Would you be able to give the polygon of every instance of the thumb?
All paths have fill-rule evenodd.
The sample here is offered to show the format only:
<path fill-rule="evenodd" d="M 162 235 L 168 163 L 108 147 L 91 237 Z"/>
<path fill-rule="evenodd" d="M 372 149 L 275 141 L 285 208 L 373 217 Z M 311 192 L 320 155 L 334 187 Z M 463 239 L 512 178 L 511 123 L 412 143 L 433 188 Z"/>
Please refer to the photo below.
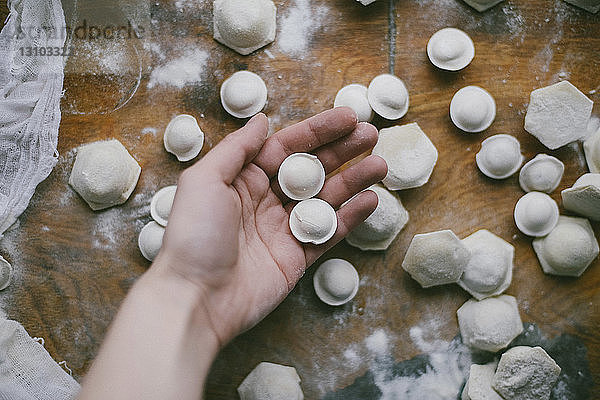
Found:
<path fill-rule="evenodd" d="M 212 173 L 217 175 L 227 184 L 231 184 L 241 171 L 245 165 L 253 160 L 259 152 L 266 140 L 268 132 L 268 120 L 265 114 L 259 113 L 250 119 L 243 127 L 228 135 L 190 169 L 201 168 L 204 175 L 208 169 Z"/>

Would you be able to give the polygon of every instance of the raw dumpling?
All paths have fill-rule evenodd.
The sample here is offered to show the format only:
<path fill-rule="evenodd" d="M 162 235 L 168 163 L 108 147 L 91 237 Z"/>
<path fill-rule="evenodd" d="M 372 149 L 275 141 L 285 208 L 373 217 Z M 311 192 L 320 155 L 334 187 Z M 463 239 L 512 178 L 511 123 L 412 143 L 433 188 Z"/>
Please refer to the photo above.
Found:
<path fill-rule="evenodd" d="M 558 159 L 552 156 L 545 154 L 538 154 L 536 157 L 526 163 L 521 169 L 519 176 L 519 183 L 522 189 L 527 192 L 535 191 L 549 193 L 555 190 L 558 186 L 562 178 L 564 171 L 564 164 Z"/>
<path fill-rule="evenodd" d="M 491 387 L 497 365 L 498 363 L 493 362 L 483 365 L 473 364 L 471 365 L 468 379 L 463 390 L 461 400 L 503 400 L 501 396 Z"/>
<path fill-rule="evenodd" d="M 143 256 L 149 261 L 153 261 L 161 249 L 165 228 L 154 221 L 151 221 L 143 227 L 138 237 L 138 246 Z"/>
<path fill-rule="evenodd" d="M 600 173 L 588 173 L 583 175 L 574 183 L 572 187 L 564 190 L 561 193 L 564 208 L 596 221 L 600 220 Z"/>
<path fill-rule="evenodd" d="M 534 136 L 544 145 L 550 149 L 556 149 L 567 144 L 584 138 L 587 132 L 587 125 L 592 112 L 593 102 L 567 80 L 552 85 L 538 89 L 531 92 L 529 104 L 525 118 L 525 130 Z"/>
<path fill-rule="evenodd" d="M 249 71 L 238 71 L 225 80 L 221 86 L 220 91 L 221 103 L 225 110 L 231 115 L 237 118 L 248 118 L 260 112 L 264 107 L 267 101 L 268 91 L 265 83 L 259 75 Z"/>
<path fill-rule="evenodd" d="M 297 240 L 303 243 L 322 244 L 332 238 L 337 229 L 337 216 L 335 210 L 326 201 L 315 198 L 304 200 L 295 205 L 290 213 L 289 226 L 292 233 Z"/>
<path fill-rule="evenodd" d="M 553 230 L 545 237 L 534 239 L 533 246 L 544 272 L 548 274 L 580 277 L 586 269 L 598 255 L 600 250 L 590 223 L 587 219 L 572 217 L 560 216 L 557 224 Z"/>
<path fill-rule="evenodd" d="M 424 288 L 458 282 L 466 267 L 470 258 L 470 254 L 467 248 L 456 236 L 452 231 L 448 230 L 415 235 L 410 244 L 402 264 L 402 267 Z"/>
<path fill-rule="evenodd" d="M 134 158 L 129 154 L 127 150 L 118 140 L 113 139 L 106 141 L 100 141 L 84 145 L 78 148 L 76 157 L 69 180 L 69 183 L 73 188 L 88 204 L 94 210 L 99 210 L 123 203 L 127 200 L 135 188 L 141 172 L 141 168 Z"/>
<path fill-rule="evenodd" d="M 399 199 L 383 187 L 376 185 L 368 188 L 377 194 L 378 198 L 378 205 L 374 212 L 362 223 L 346 236 L 346 240 L 349 244 L 362 250 L 386 250 L 398 234 L 404 227 L 408 221 L 409 215 Z"/>
<path fill-rule="evenodd" d="M 427 53 L 431 62 L 438 68 L 450 71 L 457 71 L 466 67 L 472 60 L 475 54 L 475 50 L 473 42 L 469 36 L 464 32 L 455 28 L 445 28 L 436 32 L 430 39 L 427 46 Z"/>
<path fill-rule="evenodd" d="M 350 84 L 340 89 L 336 95 L 334 102 L 334 107 L 346 106 L 352 108 L 357 115 L 359 122 L 369 122 L 373 117 L 373 110 L 370 105 L 367 95 L 367 89 L 364 85 L 356 84 Z"/>
<path fill-rule="evenodd" d="M 483 89 L 477 86 L 467 86 L 456 92 L 451 101 L 450 108 L 450 116 L 453 123 L 460 129 L 466 132 L 475 133 L 481 132 L 489 127 L 495 119 L 496 113 L 496 104 L 494 99 L 490 93 Z"/>
<path fill-rule="evenodd" d="M 221 43 L 241 54 L 246 55 L 274 41 L 276 30 L 276 7 L 272 0 L 215 0 L 213 3 L 213 16 L 214 38 Z"/>
<path fill-rule="evenodd" d="M 520 198 L 516 204 L 514 211 L 514 220 L 519 230 L 526 235 L 530 236 L 539 237 L 545 236 L 551 232 L 557 224 L 559 216 L 559 209 L 557 204 L 549 195 L 539 192 L 529 192 Z"/>
<path fill-rule="evenodd" d="M 476 163 L 481 172 L 487 176 L 494 179 L 504 179 L 509 177 L 518 171 L 524 159 L 520 150 L 520 144 L 518 140 L 512 136 L 504 134 L 497 134 L 486 139 L 482 142 L 481 149 L 476 155 Z"/>
<path fill-rule="evenodd" d="M 437 150 L 431 141 L 416 122 L 406 125 L 380 129 L 378 142 L 373 149 L 372 153 L 381 157 L 385 160 L 388 166 L 388 173 L 382 182 L 390 190 L 408 189 L 422 186 L 427 183 L 432 173 L 438 158 Z"/>
<path fill-rule="evenodd" d="M 523 325 L 519 313 L 516 300 L 513 296 L 501 295 L 502 296 L 486 298 L 480 301 L 472 299 L 463 304 L 457 311 L 458 321 L 463 343 L 472 348 L 485 351 L 496 352 L 508 346 L 523 330 Z"/>
<path fill-rule="evenodd" d="M 158 223 L 163 226 L 166 226 L 168 221 L 177 188 L 176 184 L 171 186 L 168 186 L 161 189 L 154 195 L 151 201 L 150 209 L 152 218 Z"/>
<path fill-rule="evenodd" d="M 551 395 L 552 389 L 558 379 L 561 369 L 551 357 L 540 347 L 517 346 L 508 350 L 502 355 L 493 379 L 492 386 L 506 400 L 548 400 Z"/>
<path fill-rule="evenodd" d="M 480 300 L 487 297 L 496 296 L 505 291 L 510 285 L 512 278 L 514 251 L 514 247 L 503 239 L 486 230 L 479 230 L 462 240 L 471 256 L 458 283 L 464 289 L 477 299 Z"/>
<path fill-rule="evenodd" d="M 325 181 L 325 170 L 321 162 L 316 156 L 306 153 L 294 153 L 287 157 L 280 166 L 278 172 L 278 182 L 281 189 L 286 196 L 293 200 L 305 200 L 315 196 L 321 191 Z"/>
<path fill-rule="evenodd" d="M 10 284 L 12 280 L 13 270 L 11 264 L 0 255 L 0 290 L 6 289 Z"/>
<path fill-rule="evenodd" d="M 267 362 L 261 362 L 243 381 L 240 385 L 237 390 L 241 400 L 303 400 L 304 396 L 300 384 L 300 379 L 295 368 Z"/>
<path fill-rule="evenodd" d="M 315 273 L 313 278 L 313 282 L 316 294 L 323 302 L 329 305 L 336 306 L 344 304 L 352 300 L 358 291 L 359 285 L 359 277 L 358 273 L 352 264 L 345 260 L 333 258 L 326 261 L 321 264 Z"/>
<path fill-rule="evenodd" d="M 407 113 L 409 106 L 409 94 L 404 82 L 395 75 L 387 74 L 383 74 L 377 76 L 370 82 L 367 93 L 369 103 L 374 111 L 383 118 L 390 120 L 395 120 L 401 118 Z"/>
<path fill-rule="evenodd" d="M 185 114 L 181 114 L 173 118 L 166 127 L 163 140 L 166 151 L 175 155 L 179 161 L 183 162 L 188 161 L 199 155 L 204 143 L 204 134 L 193 116 Z"/>

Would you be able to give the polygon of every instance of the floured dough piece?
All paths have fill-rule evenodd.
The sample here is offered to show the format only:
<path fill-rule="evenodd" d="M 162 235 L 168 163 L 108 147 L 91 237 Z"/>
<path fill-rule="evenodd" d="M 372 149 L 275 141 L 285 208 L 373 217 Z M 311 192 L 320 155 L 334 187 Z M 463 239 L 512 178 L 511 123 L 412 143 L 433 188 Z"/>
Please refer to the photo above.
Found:
<path fill-rule="evenodd" d="M 372 120 L 374 112 L 369 103 L 367 95 L 367 87 L 359 84 L 350 84 L 340 89 L 336 95 L 334 102 L 334 107 L 346 106 L 351 108 L 356 112 L 359 122 L 367 122 Z"/>
<path fill-rule="evenodd" d="M 590 223 L 587 219 L 572 217 L 560 216 L 557 225 L 547 236 L 533 240 L 533 247 L 539 260 L 544 272 L 548 274 L 580 277 L 586 269 L 598 255 L 600 250 Z"/>
<path fill-rule="evenodd" d="M 464 400 L 503 400 L 501 396 L 491 387 L 497 364 L 495 361 L 484 365 L 471 364 L 469 376 L 464 388 L 461 399 Z"/>
<path fill-rule="evenodd" d="M 508 350 L 502 355 L 492 382 L 493 388 L 506 400 L 548 400 L 551 395 L 552 389 L 558 379 L 561 369 L 551 357 L 540 347 L 517 346 Z"/>
<path fill-rule="evenodd" d="M 455 28 L 445 28 L 436 32 L 430 39 L 427 46 L 427 53 L 431 62 L 438 68 L 450 71 L 457 71 L 466 67 L 473 59 L 475 54 L 475 50 L 473 42 L 469 36 L 464 32 Z"/>
<path fill-rule="evenodd" d="M 141 168 L 134 158 L 129 154 L 127 150 L 118 140 L 113 139 L 106 141 L 101 141 L 83 145 L 77 149 L 77 154 L 69 180 L 69 183 L 73 188 L 88 204 L 94 210 L 99 210 L 123 203 L 127 200 L 135 188 L 141 172 Z"/>
<path fill-rule="evenodd" d="M 168 186 L 161 189 L 154 195 L 151 201 L 150 208 L 151 215 L 154 220 L 162 226 L 166 226 L 168 221 L 169 216 L 173 203 L 177 188 L 176 184 L 171 186 Z"/>
<path fill-rule="evenodd" d="M 358 1 L 362 4 L 364 5 L 368 5 L 376 1 L 377 0 L 356 0 Z"/>
<path fill-rule="evenodd" d="M 221 102 L 225 110 L 231 115 L 237 118 L 248 118 L 260 112 L 264 107 L 267 101 L 268 90 L 265 83 L 259 75 L 249 71 L 238 71 L 223 82 L 220 89 Z"/>
<path fill-rule="evenodd" d="M 297 240 L 303 243 L 322 244 L 332 238 L 337 229 L 337 216 L 335 211 L 326 201 L 316 198 L 304 200 L 295 205 L 290 214 L 289 226 L 292 233 Z"/>
<path fill-rule="evenodd" d="M 487 298 L 480 301 L 472 299 L 463 304 L 457 311 L 458 321 L 463 343 L 472 348 L 485 351 L 496 352 L 508 346 L 523 330 L 523 325 L 520 317 L 516 300 L 513 296 L 502 295 L 500 296 Z"/>
<path fill-rule="evenodd" d="M 476 163 L 481 172 L 487 176 L 494 179 L 504 179 L 509 177 L 518 171 L 524 159 L 520 149 L 520 144 L 518 140 L 512 136 L 504 134 L 498 134 L 485 139 L 482 143 L 481 149 L 476 155 Z"/>
<path fill-rule="evenodd" d="M 276 32 L 276 7 L 272 0 L 215 0 L 213 3 L 213 17 L 214 39 L 241 54 L 246 55 L 274 41 Z"/>
<path fill-rule="evenodd" d="M 378 143 L 374 146 L 372 153 L 381 157 L 385 160 L 388 166 L 388 173 L 382 182 L 390 190 L 408 189 L 422 186 L 427 183 L 432 173 L 438 158 L 437 150 L 431 141 L 416 122 L 406 125 L 380 129 Z"/>
<path fill-rule="evenodd" d="M 587 173 L 578 178 L 571 188 L 565 189 L 561 193 L 564 208 L 596 221 L 600 220 L 600 173 Z"/>
<path fill-rule="evenodd" d="M 490 93 L 483 89 L 477 86 L 467 86 L 456 92 L 451 101 L 450 108 L 450 117 L 454 124 L 460 129 L 466 132 L 475 133 L 481 132 L 488 128 L 494 120 L 496 115 L 496 104 L 494 99 Z"/>
<path fill-rule="evenodd" d="M 367 94 L 369 103 L 374 111 L 383 118 L 390 120 L 395 120 L 401 118 L 407 113 L 409 106 L 409 94 L 404 82 L 395 75 L 387 74 L 377 75 L 370 83 Z"/>
<path fill-rule="evenodd" d="M 466 267 L 470 258 L 470 254 L 467 248 L 456 236 L 452 231 L 448 230 L 415 235 L 410 244 L 402 264 L 403 269 L 409 273 L 411 277 L 421 284 L 424 288 L 458 282 Z"/>
<path fill-rule="evenodd" d="M 526 235 L 530 236 L 539 237 L 545 236 L 551 232 L 557 224 L 559 216 L 559 209 L 557 204 L 549 195 L 539 192 L 529 192 L 520 198 L 516 204 L 514 211 L 514 220 L 519 230 Z"/>
<path fill-rule="evenodd" d="M 165 228 L 154 221 L 151 221 L 143 227 L 138 237 L 138 246 L 143 256 L 149 261 L 153 261 L 158 254 L 162 245 L 163 237 L 165 230 Z"/>
<path fill-rule="evenodd" d="M 261 362 L 243 381 L 240 385 L 237 390 L 241 400 L 303 400 L 304 396 L 300 384 L 300 379 L 295 368 L 267 362 Z"/>
<path fill-rule="evenodd" d="M 13 269 L 10 263 L 1 256 L 0 257 L 0 290 L 6 289 L 10 284 L 12 280 Z"/>
<path fill-rule="evenodd" d="M 305 200 L 315 196 L 321 191 L 325 181 L 325 170 L 321 162 L 316 156 L 306 153 L 294 153 L 287 157 L 280 166 L 278 172 L 278 182 L 281 189 L 286 196 L 293 200 Z"/>
<path fill-rule="evenodd" d="M 377 185 L 368 188 L 377 194 L 379 202 L 376 209 L 367 219 L 346 236 L 346 240 L 349 244 L 362 250 L 386 250 L 398 234 L 404 227 L 408 221 L 409 215 L 407 211 L 403 206 L 400 200 L 386 189 Z"/>
<path fill-rule="evenodd" d="M 593 102 L 567 80 L 552 85 L 538 89 L 531 92 L 529 104 L 525 118 L 525 130 L 534 136 L 544 145 L 550 149 L 556 149 L 567 144 L 584 138 L 586 134 L 588 121 L 591 115 Z"/>
<path fill-rule="evenodd" d="M 564 0 L 567 2 L 583 9 L 591 13 L 597 13 L 600 9 L 600 0 Z"/>
<path fill-rule="evenodd" d="M 504 0 L 464 0 L 465 2 L 466 3 L 478 11 L 481 12 L 485 11 L 490 8 Z"/>
<path fill-rule="evenodd" d="M 502 293 L 510 286 L 512 279 L 514 252 L 514 247 L 503 239 L 486 230 L 480 230 L 461 240 L 471 255 L 458 284 L 475 298 L 479 300 L 487 297 L 496 296 Z"/>
<path fill-rule="evenodd" d="M 323 302 L 329 305 L 336 306 L 344 304 L 352 300 L 358 291 L 359 285 L 359 277 L 358 273 L 352 264 L 345 260 L 341 259 L 329 259 L 321 264 L 315 273 L 313 279 L 314 288 L 317 295 Z"/>
<path fill-rule="evenodd" d="M 545 154 L 538 154 L 536 157 L 526 163 L 521 169 L 519 176 L 519 183 L 522 189 L 526 192 L 536 191 L 541 192 L 550 193 L 556 189 L 561 182 L 564 171 L 564 164 L 558 159 L 552 156 Z"/>
<path fill-rule="evenodd" d="M 193 115 L 182 114 L 173 118 L 166 127 L 163 140 L 166 151 L 175 155 L 179 161 L 183 162 L 188 161 L 199 155 L 204 143 L 204 134 Z"/>
<path fill-rule="evenodd" d="M 586 138 L 583 144 L 586 162 L 591 173 L 600 173 L 600 118 L 593 116 L 589 120 Z"/>

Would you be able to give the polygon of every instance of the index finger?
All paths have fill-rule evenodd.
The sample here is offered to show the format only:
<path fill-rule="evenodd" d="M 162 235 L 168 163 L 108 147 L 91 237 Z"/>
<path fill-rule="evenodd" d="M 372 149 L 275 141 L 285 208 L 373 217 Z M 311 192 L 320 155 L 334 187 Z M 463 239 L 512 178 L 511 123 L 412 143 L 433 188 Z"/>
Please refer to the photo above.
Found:
<path fill-rule="evenodd" d="M 283 129 L 273 135 L 266 141 L 258 155 L 252 161 L 265 172 L 270 179 L 276 175 L 279 167 L 286 157 L 296 152 L 313 152 L 318 148 L 349 134 L 355 129 L 358 121 L 356 114 L 353 110 L 347 107 L 340 107 L 325 111 L 303 121 Z"/>

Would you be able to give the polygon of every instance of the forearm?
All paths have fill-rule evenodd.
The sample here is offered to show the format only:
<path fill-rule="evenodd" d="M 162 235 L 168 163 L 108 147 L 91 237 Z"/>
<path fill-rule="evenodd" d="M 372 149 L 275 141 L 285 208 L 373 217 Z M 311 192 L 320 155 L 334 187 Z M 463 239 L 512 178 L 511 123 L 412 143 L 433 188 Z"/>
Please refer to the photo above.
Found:
<path fill-rule="evenodd" d="M 105 339 L 98 356 L 83 383 L 79 400 L 122 399 L 199 400 L 201 396 L 205 379 L 219 346 L 218 340 L 211 329 L 203 309 L 202 294 L 195 286 L 169 271 L 163 265 L 153 265 L 149 271 L 134 285 L 124 302 Z"/>

